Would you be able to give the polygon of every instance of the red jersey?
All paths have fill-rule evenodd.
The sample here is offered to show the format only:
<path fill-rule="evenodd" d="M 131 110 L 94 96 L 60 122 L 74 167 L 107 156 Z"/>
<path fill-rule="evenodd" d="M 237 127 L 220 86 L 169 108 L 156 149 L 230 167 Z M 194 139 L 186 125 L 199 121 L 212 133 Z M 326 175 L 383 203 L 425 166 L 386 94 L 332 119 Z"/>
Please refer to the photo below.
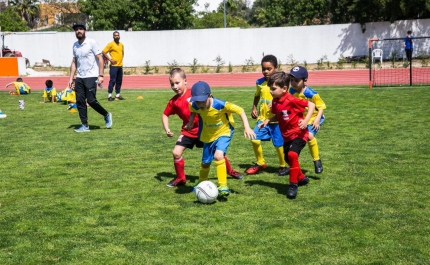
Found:
<path fill-rule="evenodd" d="M 277 116 L 280 130 L 283 136 L 284 142 L 288 142 L 298 138 L 307 141 L 308 139 L 308 129 L 300 129 L 299 124 L 298 126 L 299 121 L 304 119 L 303 113 L 308 105 L 308 101 L 296 98 L 287 92 L 282 98 L 278 99 L 273 99 L 271 111 Z"/>
<path fill-rule="evenodd" d="M 174 115 L 178 115 L 180 119 L 182 119 L 183 123 L 181 131 L 182 135 L 192 138 L 198 138 L 199 122 L 198 115 L 195 115 L 194 123 L 192 129 L 188 131 L 184 129 L 185 125 L 189 122 L 190 115 L 189 104 L 191 96 L 191 89 L 187 89 L 185 93 L 181 95 L 176 95 L 170 99 L 163 113 L 167 116 Z"/>

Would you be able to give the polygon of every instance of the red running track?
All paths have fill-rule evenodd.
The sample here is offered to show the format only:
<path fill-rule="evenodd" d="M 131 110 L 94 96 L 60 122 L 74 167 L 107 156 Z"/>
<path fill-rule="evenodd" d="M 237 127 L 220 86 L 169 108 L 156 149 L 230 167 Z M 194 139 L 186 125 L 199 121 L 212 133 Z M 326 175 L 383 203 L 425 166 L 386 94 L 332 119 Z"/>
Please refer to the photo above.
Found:
<path fill-rule="evenodd" d="M 369 85 L 369 71 L 365 69 L 361 70 L 338 70 L 316 71 L 309 71 L 308 85 L 312 86 L 332 86 Z M 256 79 L 263 77 L 261 73 L 223 73 L 219 74 L 187 74 L 188 87 L 198 81 L 206 81 L 212 87 L 254 87 Z M 162 75 L 148 75 L 124 76 L 123 81 L 122 88 L 127 89 L 143 89 L 166 88 L 170 87 L 167 73 Z M 45 86 L 45 80 L 50 79 L 53 81 L 55 87 L 60 90 L 67 87 L 68 83 L 69 77 L 65 76 L 47 76 L 39 77 L 22 77 L 24 82 L 28 84 L 32 90 L 43 90 Z M 11 87 L 5 88 L 5 85 L 16 80 L 17 77 L 0 77 L 0 91 L 13 90 Z M 110 77 L 105 75 L 104 87 L 106 88 Z"/>

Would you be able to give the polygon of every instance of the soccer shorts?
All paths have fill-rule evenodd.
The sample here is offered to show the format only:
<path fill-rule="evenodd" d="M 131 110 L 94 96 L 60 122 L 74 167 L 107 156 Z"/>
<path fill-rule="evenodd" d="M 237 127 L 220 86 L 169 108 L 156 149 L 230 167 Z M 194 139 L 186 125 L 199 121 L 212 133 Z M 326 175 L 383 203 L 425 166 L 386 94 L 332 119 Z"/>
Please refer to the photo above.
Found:
<path fill-rule="evenodd" d="M 312 128 L 312 124 L 308 124 L 307 127 L 307 128 L 310 134 L 311 132 L 314 136 L 318 133 L 319 129 L 317 130 Z"/>
<path fill-rule="evenodd" d="M 202 148 L 203 146 L 203 142 L 202 142 L 197 138 L 193 138 L 185 136 L 181 134 L 177 140 L 176 145 L 182 146 L 189 149 L 193 149 L 194 145 L 195 146 L 198 148 Z"/>
<path fill-rule="evenodd" d="M 299 156 L 301 151 L 306 145 L 306 141 L 302 140 L 304 139 L 297 138 L 293 140 L 285 143 L 284 144 L 284 150 L 285 160 L 288 161 L 288 152 L 291 151 L 296 152 Z"/>
<path fill-rule="evenodd" d="M 216 140 L 212 142 L 208 143 L 204 143 L 203 147 L 202 162 L 202 163 L 206 164 L 210 164 L 214 159 L 214 155 L 217 150 L 223 151 L 224 155 L 225 155 L 230 144 L 232 137 L 222 136 Z"/>
<path fill-rule="evenodd" d="M 254 128 L 254 132 L 256 136 L 255 140 L 267 141 L 272 140 L 272 142 L 275 147 L 279 147 L 283 146 L 284 142 L 282 135 L 279 128 L 279 124 L 277 123 L 270 123 L 260 129 L 257 126 L 263 122 L 259 120 Z"/>

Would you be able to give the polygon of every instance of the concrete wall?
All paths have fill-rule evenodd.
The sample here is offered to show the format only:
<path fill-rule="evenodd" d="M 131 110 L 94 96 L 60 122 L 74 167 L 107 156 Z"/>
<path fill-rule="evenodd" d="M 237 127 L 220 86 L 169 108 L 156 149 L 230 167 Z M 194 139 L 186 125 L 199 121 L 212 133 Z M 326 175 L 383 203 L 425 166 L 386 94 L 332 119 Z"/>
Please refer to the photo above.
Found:
<path fill-rule="evenodd" d="M 430 19 L 398 21 L 394 23 L 385 22 L 367 23 L 365 33 L 363 33 L 360 24 L 343 24 L 329 25 L 242 29 L 238 28 L 193 30 L 121 32 L 121 40 L 125 46 L 125 52 L 124 65 L 131 67 L 145 65 L 145 61 L 150 61 L 151 66 L 167 65 L 175 61 L 180 65 L 190 65 L 195 57 L 199 64 L 210 65 L 216 65 L 215 58 L 219 55 L 227 64 L 242 65 L 251 58 L 255 63 L 259 64 L 263 54 L 273 54 L 284 63 L 288 63 L 291 56 L 295 61 L 313 63 L 325 56 L 332 62 L 337 62 L 340 56 L 366 55 L 368 53 L 367 42 L 368 38 L 398 38 L 406 36 L 406 32 L 411 29 L 415 36 L 430 36 Z M 74 32 L 63 33 L 49 32 L 41 33 L 18 33 L 5 36 L 5 44 L 14 49 L 21 51 L 23 55 L 29 59 L 32 65 L 45 59 L 49 60 L 53 66 L 69 67 L 72 59 L 72 45 L 76 40 Z M 112 31 L 101 31 L 95 32 L 87 31 L 87 37 L 94 38 L 102 48 L 112 40 Z"/>

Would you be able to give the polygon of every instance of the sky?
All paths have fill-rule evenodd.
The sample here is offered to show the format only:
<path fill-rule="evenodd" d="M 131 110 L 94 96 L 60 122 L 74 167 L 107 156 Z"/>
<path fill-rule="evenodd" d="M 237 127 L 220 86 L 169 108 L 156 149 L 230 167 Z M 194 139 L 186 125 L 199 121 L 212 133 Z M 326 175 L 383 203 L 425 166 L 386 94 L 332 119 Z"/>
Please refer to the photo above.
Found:
<path fill-rule="evenodd" d="M 211 11 L 216 10 L 219 5 L 219 4 L 223 2 L 223 0 L 198 0 L 198 5 L 200 6 L 195 6 L 195 10 L 198 11 L 204 11 L 204 7 L 205 3 L 209 3 L 209 10 Z M 255 0 L 249 0 L 251 4 L 251 7 L 254 1 Z"/>

